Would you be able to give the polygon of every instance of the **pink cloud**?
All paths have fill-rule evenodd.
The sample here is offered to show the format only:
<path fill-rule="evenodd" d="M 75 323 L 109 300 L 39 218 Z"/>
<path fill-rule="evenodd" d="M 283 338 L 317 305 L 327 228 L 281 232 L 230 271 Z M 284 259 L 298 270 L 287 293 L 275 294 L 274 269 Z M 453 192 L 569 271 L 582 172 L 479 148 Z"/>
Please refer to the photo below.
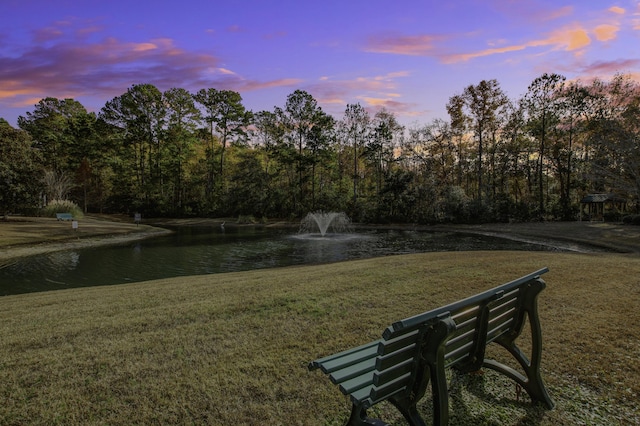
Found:
<path fill-rule="evenodd" d="M 397 100 L 386 98 L 358 97 L 364 101 L 364 107 L 372 116 L 382 110 L 392 111 L 395 116 L 409 118 L 417 117 L 422 115 L 427 111 L 421 110 L 417 110 L 418 105 L 416 103 L 406 102 L 402 102 Z"/>
<path fill-rule="evenodd" d="M 293 78 L 284 78 L 280 79 L 265 81 L 248 80 L 240 79 L 230 85 L 233 88 L 229 90 L 235 90 L 239 92 L 260 90 L 273 88 L 280 87 L 294 87 L 301 84 L 304 80 Z"/>
<path fill-rule="evenodd" d="M 568 16 L 572 14 L 574 10 L 573 6 L 565 6 L 551 11 L 538 16 L 540 16 L 543 20 L 553 20 Z"/>
<path fill-rule="evenodd" d="M 550 32 L 545 37 L 514 44 L 506 44 L 505 40 L 501 40 L 502 46 L 495 44 L 489 48 L 463 53 L 451 53 L 452 48 L 446 46 L 444 42 L 453 38 L 442 35 L 418 35 L 410 36 L 388 35 L 371 37 L 365 47 L 366 51 L 389 54 L 434 57 L 445 63 L 451 63 L 462 62 L 481 57 L 502 54 L 540 47 L 548 47 L 554 50 L 563 50 L 578 53 L 592 43 L 589 30 L 577 23 L 575 23 Z M 619 28 L 613 25 L 600 25 L 592 31 L 599 42 L 614 39 Z M 564 8 L 556 14 L 569 13 Z"/>
<path fill-rule="evenodd" d="M 282 38 L 287 36 L 289 34 L 285 31 L 277 31 L 272 33 L 266 34 L 262 37 L 265 39 L 269 39 L 267 40 Z"/>
<path fill-rule="evenodd" d="M 375 114 L 378 110 L 385 108 L 401 116 L 408 117 L 415 117 L 424 113 L 424 111 L 416 111 L 417 104 L 409 102 L 402 102 L 401 97 L 397 92 L 398 79 L 410 76 L 410 71 L 398 71 L 381 75 L 369 76 L 362 76 L 351 79 L 337 80 L 324 75 L 315 83 L 302 88 L 313 95 L 320 104 L 328 108 L 330 113 L 340 116 L 343 112 L 346 104 L 360 102 L 370 114 Z"/>
<path fill-rule="evenodd" d="M 34 40 L 38 43 L 44 43 L 58 39 L 64 35 L 64 32 L 58 28 L 54 27 L 47 27 L 38 30 L 34 32 Z"/>
<path fill-rule="evenodd" d="M 552 6 L 547 6 L 538 1 L 532 0 L 494 0 L 490 2 L 492 7 L 511 20 L 516 20 L 525 22 L 529 25 L 533 23 L 548 22 L 569 16 L 574 13 L 574 6 L 565 6 L 557 8 Z"/>
<path fill-rule="evenodd" d="M 73 36 L 53 37 L 50 32 L 46 43 L 35 43 L 19 50 L 14 49 L 11 55 L 0 56 L 0 99 L 6 103 L 21 104 L 27 100 L 50 96 L 59 98 L 70 97 L 86 97 L 107 99 L 120 95 L 133 84 L 146 83 L 155 84 L 161 91 L 174 87 L 182 87 L 188 90 L 197 90 L 208 87 L 247 91 L 282 86 L 293 86 L 301 81 L 296 79 L 281 79 L 269 81 L 246 80 L 229 69 L 219 67 L 220 61 L 218 57 L 208 53 L 188 51 L 177 46 L 172 39 L 164 38 L 135 42 L 126 42 L 113 38 L 106 38 L 96 42 L 89 42 L 75 32 Z M 43 37 L 41 32 L 35 38 Z"/>
<path fill-rule="evenodd" d="M 624 8 L 617 6 L 613 6 L 608 9 L 608 11 L 609 11 L 616 14 L 620 14 L 621 15 L 626 13 L 626 11 Z"/>
<path fill-rule="evenodd" d="M 416 35 L 412 36 L 390 35 L 379 35 L 370 37 L 365 47 L 366 51 L 381 53 L 386 53 L 417 56 L 428 56 L 434 52 L 436 42 L 441 41 L 444 37 L 436 35 Z"/>
<path fill-rule="evenodd" d="M 618 26 L 614 25 L 603 24 L 598 26 L 594 29 L 594 33 L 598 41 L 609 41 L 615 39 L 617 33 L 620 29 Z"/>
<path fill-rule="evenodd" d="M 625 60 L 609 61 L 598 61 L 582 67 L 581 74 L 591 77 L 599 77 L 606 78 L 606 76 L 612 76 L 618 73 L 626 73 L 631 70 L 636 69 L 640 66 L 640 59 L 623 59 Z"/>
<path fill-rule="evenodd" d="M 554 50 L 579 51 L 591 44 L 591 40 L 586 29 L 576 24 L 571 26 L 565 27 L 552 32 L 545 38 L 532 40 L 517 44 L 491 48 L 462 54 L 446 54 L 441 56 L 441 60 L 446 63 L 453 63 L 467 61 L 475 58 L 524 50 L 527 49 L 541 47 L 549 47 Z"/>
<path fill-rule="evenodd" d="M 309 86 L 309 90 L 318 96 L 320 102 L 327 103 L 340 103 L 343 105 L 349 102 L 346 100 L 354 98 L 354 94 L 359 94 L 368 93 L 372 95 L 379 96 L 383 94 L 387 97 L 389 92 L 394 92 L 397 87 L 397 79 L 409 76 L 409 72 L 405 71 L 399 71 L 381 75 L 362 77 L 357 77 L 352 79 L 342 80 L 335 80 L 325 76 L 321 77 L 318 82 Z"/>

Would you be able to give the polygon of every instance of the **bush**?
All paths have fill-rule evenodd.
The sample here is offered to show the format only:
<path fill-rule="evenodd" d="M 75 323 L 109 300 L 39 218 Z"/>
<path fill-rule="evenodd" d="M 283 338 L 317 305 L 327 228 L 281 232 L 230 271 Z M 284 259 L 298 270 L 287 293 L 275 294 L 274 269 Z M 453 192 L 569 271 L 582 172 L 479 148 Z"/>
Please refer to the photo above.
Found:
<path fill-rule="evenodd" d="M 83 217 L 83 213 L 78 205 L 69 200 L 53 200 L 42 210 L 42 215 L 46 217 L 55 217 L 57 213 L 71 213 L 74 219 L 78 219 Z"/>
<path fill-rule="evenodd" d="M 640 225 L 640 214 L 637 214 L 633 215 L 628 215 L 623 217 L 622 221 L 624 224 L 633 225 Z"/>
<path fill-rule="evenodd" d="M 239 215 L 237 221 L 238 224 L 255 224 L 256 222 L 254 216 L 250 215 Z"/>

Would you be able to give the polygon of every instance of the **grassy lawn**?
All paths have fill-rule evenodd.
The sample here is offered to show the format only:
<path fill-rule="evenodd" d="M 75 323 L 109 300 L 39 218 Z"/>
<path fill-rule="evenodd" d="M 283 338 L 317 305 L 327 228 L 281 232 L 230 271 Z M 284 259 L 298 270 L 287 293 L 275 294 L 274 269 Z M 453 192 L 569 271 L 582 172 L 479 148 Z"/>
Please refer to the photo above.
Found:
<path fill-rule="evenodd" d="M 333 264 L 170 279 L 151 282 L 0 297 L 0 425 L 45 424 L 81 425 L 101 424 L 340 425 L 349 413 L 349 401 L 320 373 L 306 371 L 309 360 L 376 339 L 391 322 L 485 290 L 548 265 L 551 271 L 543 276 L 548 286 L 540 295 L 539 305 L 543 331 L 543 375 L 557 407 L 552 412 L 529 405 L 527 396 L 516 397 L 515 384 L 489 371 L 483 375 L 451 377 L 451 425 L 628 425 L 640 423 L 640 410 L 636 404 L 640 393 L 640 258 L 636 255 L 533 252 L 455 252 L 397 256 Z M 372 411 L 393 423 L 403 424 L 392 407 L 382 404 Z M 421 407 L 429 424 L 429 399 Z"/>

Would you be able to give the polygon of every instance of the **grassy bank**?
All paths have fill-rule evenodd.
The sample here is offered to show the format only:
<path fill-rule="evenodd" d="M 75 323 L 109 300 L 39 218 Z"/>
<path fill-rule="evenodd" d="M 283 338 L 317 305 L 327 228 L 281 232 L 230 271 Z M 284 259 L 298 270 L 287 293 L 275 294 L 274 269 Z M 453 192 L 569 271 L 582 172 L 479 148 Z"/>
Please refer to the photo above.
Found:
<path fill-rule="evenodd" d="M 506 252 L 460 252 L 407 255 L 334 264 L 171 279 L 125 285 L 0 297 L 0 425 L 36 424 L 205 424 L 238 425 L 269 424 L 340 425 L 348 413 L 349 403 L 321 373 L 306 371 L 307 361 L 375 339 L 390 322 L 462 298 L 549 265 L 551 271 L 543 276 L 548 285 L 539 300 L 544 337 L 543 373 L 557 408 L 549 412 L 516 400 L 515 385 L 488 372 L 483 376 L 452 378 L 452 424 L 497 425 L 639 424 L 640 416 L 637 401 L 640 391 L 640 313 L 640 262 L 637 255 Z M 375 409 L 390 420 L 398 417 L 393 409 L 385 406 Z"/>

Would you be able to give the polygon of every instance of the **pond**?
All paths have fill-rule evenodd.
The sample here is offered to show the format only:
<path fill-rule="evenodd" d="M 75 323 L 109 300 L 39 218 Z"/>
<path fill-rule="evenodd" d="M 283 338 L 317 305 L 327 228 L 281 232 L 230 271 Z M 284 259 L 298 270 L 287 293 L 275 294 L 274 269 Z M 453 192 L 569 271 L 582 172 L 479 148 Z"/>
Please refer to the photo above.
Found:
<path fill-rule="evenodd" d="M 324 237 L 314 234 L 297 234 L 296 230 L 249 226 L 245 227 L 183 227 L 174 229 L 175 233 L 169 235 L 118 246 L 109 246 L 78 250 L 61 251 L 19 259 L 0 267 L 0 295 L 6 295 L 80 287 L 119 284 L 179 276 L 209 274 L 306 264 L 318 264 L 399 254 L 440 251 L 498 250 L 527 250 L 532 251 L 559 250 L 555 247 L 473 234 L 446 232 L 370 229 L 344 234 L 328 234 Z"/>

